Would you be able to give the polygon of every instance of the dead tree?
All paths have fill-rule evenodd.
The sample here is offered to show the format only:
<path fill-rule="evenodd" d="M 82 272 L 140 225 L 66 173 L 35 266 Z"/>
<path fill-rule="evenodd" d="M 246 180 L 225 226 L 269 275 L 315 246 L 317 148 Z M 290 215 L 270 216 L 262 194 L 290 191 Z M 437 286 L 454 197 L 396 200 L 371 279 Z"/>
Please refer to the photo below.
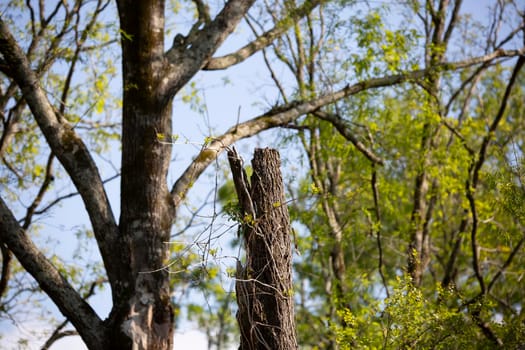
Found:
<path fill-rule="evenodd" d="M 292 257 L 289 214 L 285 203 L 282 176 L 280 170 L 280 158 L 277 150 L 267 149 L 255 149 L 254 157 L 252 161 L 253 173 L 249 184 L 240 158 L 234 149 L 228 152 L 228 156 L 239 201 L 242 234 L 246 252 L 246 261 L 245 266 L 238 262 L 236 289 L 238 308 L 237 318 L 241 335 L 239 350 L 289 350 L 298 348 L 296 339 L 293 303 L 292 265 Z"/>

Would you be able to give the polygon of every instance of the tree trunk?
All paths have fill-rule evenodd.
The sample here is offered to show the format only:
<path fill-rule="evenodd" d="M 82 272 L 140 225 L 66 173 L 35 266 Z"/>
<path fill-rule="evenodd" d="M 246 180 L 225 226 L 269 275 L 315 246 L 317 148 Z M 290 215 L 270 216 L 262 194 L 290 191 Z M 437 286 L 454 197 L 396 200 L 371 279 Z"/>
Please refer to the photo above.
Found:
<path fill-rule="evenodd" d="M 229 159 L 242 212 L 242 232 L 244 236 L 246 252 L 246 265 L 238 264 L 236 291 L 239 309 L 237 315 L 241 336 L 239 350 L 269 349 L 276 350 L 297 349 L 293 303 L 292 260 L 289 215 L 285 203 L 279 153 L 272 149 L 256 149 L 252 160 L 253 174 L 251 178 L 251 186 L 247 183 L 240 159 L 233 150 L 229 152 Z"/>
<path fill-rule="evenodd" d="M 121 205 L 119 247 L 119 259 L 116 263 L 122 267 L 118 281 L 113 287 L 113 299 L 114 307 L 109 321 L 113 330 L 111 342 L 112 348 L 143 349 L 171 349 L 173 340 L 173 313 L 171 304 L 168 272 L 161 269 L 168 262 L 170 231 L 175 215 L 166 180 L 171 152 L 171 144 L 158 142 L 157 134 L 171 135 L 171 101 L 159 92 L 162 78 L 164 46 L 164 1 L 129 3 L 122 1 L 118 3 L 122 36 L 123 92 Z M 137 11 L 130 11 L 129 6 L 137 7 Z"/>

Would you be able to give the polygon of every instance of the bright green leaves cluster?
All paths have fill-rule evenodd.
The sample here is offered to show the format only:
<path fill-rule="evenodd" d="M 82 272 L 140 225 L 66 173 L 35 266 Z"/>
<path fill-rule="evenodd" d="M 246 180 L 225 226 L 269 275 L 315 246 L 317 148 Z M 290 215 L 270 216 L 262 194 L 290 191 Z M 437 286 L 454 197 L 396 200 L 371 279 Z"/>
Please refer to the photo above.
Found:
<path fill-rule="evenodd" d="M 365 14 L 359 14 L 351 18 L 352 32 L 355 37 L 357 48 L 352 49 L 351 60 L 350 61 L 358 78 L 363 78 L 389 72 L 398 72 L 402 69 L 413 68 L 414 62 L 410 53 L 419 38 L 417 33 L 414 29 L 404 28 L 393 30 L 388 29 L 384 21 L 386 16 L 389 12 L 388 8 L 384 7 Z"/>
<path fill-rule="evenodd" d="M 486 302 L 480 302 L 468 303 L 464 300 L 458 299 L 456 291 L 452 290 L 445 290 L 438 285 L 434 289 L 433 297 L 428 297 L 419 289 L 413 286 L 409 278 L 397 278 L 394 285 L 392 294 L 380 304 L 373 304 L 366 308 L 355 311 L 347 308 L 339 309 L 338 314 L 344 323 L 331 325 L 341 350 L 358 349 L 467 349 L 473 348 L 480 349 L 490 349 L 494 346 L 489 340 L 481 336 L 475 319 L 465 315 L 464 309 L 475 310 L 485 317 L 490 314 L 492 305 Z M 506 327 L 504 321 L 494 319 L 488 322 L 508 345 L 519 344 L 523 341 L 525 334 L 525 326 L 521 323 L 513 323 Z"/>
<path fill-rule="evenodd" d="M 40 132 L 36 130 L 36 125 L 27 113 L 23 113 L 21 119 L 27 123 L 24 132 L 19 132 L 15 133 L 11 143 L 7 146 L 3 156 L 5 161 L 11 169 L 0 176 L 0 181 L 5 184 L 14 185 L 21 188 L 29 188 L 35 182 L 43 179 L 45 172 L 45 160 L 41 155 L 41 136 Z"/>
<path fill-rule="evenodd" d="M 450 297 L 453 293 L 441 290 L 438 286 L 435 291 L 436 299 L 427 299 L 422 292 L 411 284 L 409 278 L 398 279 L 390 297 L 386 298 L 381 305 L 375 305 L 364 310 L 357 315 L 349 309 L 343 309 L 339 311 L 345 326 L 334 325 L 338 343 L 342 349 L 407 349 L 411 348 L 426 349 L 432 348 L 439 349 L 459 349 L 475 342 L 481 345 L 471 321 L 460 312 L 458 308 L 451 308 L 446 304 L 451 301 Z"/>

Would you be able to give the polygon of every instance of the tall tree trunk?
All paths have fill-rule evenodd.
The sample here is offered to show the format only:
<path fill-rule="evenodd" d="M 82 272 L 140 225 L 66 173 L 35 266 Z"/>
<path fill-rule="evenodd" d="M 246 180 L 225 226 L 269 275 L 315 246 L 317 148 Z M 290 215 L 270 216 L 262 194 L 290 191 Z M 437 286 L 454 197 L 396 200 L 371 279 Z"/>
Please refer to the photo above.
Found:
<path fill-rule="evenodd" d="M 112 315 L 113 329 L 119 329 L 121 333 L 115 332 L 112 346 L 149 350 L 156 349 L 171 349 L 173 340 L 173 314 L 170 297 L 168 272 L 162 269 L 168 260 L 170 231 L 175 214 L 166 179 L 171 153 L 171 145 L 158 142 L 157 134 L 171 135 L 171 101 L 160 93 L 163 68 L 164 32 L 164 1 L 140 1 L 131 5 L 140 8 L 136 12 L 119 8 L 120 20 L 122 32 L 123 71 L 122 162 L 120 234 L 120 265 L 122 269 L 117 285 L 113 286 L 113 299 L 114 307 Z M 119 6 L 130 6 L 130 3 L 119 2 Z"/>
<path fill-rule="evenodd" d="M 278 151 L 271 149 L 256 149 L 252 160 L 253 174 L 251 178 L 251 187 L 247 182 L 240 158 L 233 151 L 229 151 L 229 159 L 242 212 L 243 221 L 242 228 L 246 251 L 246 263 L 244 267 L 238 264 L 236 290 L 239 309 L 237 316 L 241 334 L 239 350 L 257 350 L 261 349 L 282 350 L 298 349 L 296 340 L 293 302 L 292 257 L 289 215 L 285 203 L 282 176 L 280 170 L 280 159 Z"/>

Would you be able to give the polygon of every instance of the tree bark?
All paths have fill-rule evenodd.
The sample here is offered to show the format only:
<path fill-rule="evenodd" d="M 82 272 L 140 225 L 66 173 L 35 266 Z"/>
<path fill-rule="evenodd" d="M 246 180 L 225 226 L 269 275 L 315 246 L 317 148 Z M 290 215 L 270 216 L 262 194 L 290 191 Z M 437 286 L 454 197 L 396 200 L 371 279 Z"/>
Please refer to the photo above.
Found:
<path fill-rule="evenodd" d="M 119 223 L 120 235 L 119 264 L 122 268 L 118 285 L 114 288 L 112 313 L 110 319 L 113 329 L 119 330 L 113 334 L 112 344 L 116 347 L 139 349 L 171 349 L 173 340 L 173 322 L 174 316 L 171 304 L 168 272 L 161 268 L 166 264 L 169 253 L 169 241 L 172 222 L 175 216 L 174 207 L 170 199 L 166 179 L 171 153 L 171 144 L 157 142 L 157 134 L 171 135 L 171 100 L 158 93 L 163 74 L 164 24 L 164 1 L 131 2 L 119 1 L 120 26 L 123 33 L 122 39 L 123 99 L 122 144 L 121 214 Z M 130 11 L 131 6 L 137 11 Z"/>
<path fill-rule="evenodd" d="M 243 221 L 242 226 L 246 252 L 246 263 L 244 267 L 239 263 L 237 269 L 236 293 L 239 308 L 237 316 L 241 334 L 239 350 L 257 350 L 261 349 L 286 350 L 298 348 L 296 339 L 293 300 L 292 261 L 289 214 L 284 201 L 284 189 L 280 167 L 280 159 L 278 151 L 271 149 L 256 149 L 252 162 L 253 172 L 251 179 L 251 186 L 246 182 L 240 159 L 233 150 L 229 152 L 229 159 L 240 204 Z"/>

